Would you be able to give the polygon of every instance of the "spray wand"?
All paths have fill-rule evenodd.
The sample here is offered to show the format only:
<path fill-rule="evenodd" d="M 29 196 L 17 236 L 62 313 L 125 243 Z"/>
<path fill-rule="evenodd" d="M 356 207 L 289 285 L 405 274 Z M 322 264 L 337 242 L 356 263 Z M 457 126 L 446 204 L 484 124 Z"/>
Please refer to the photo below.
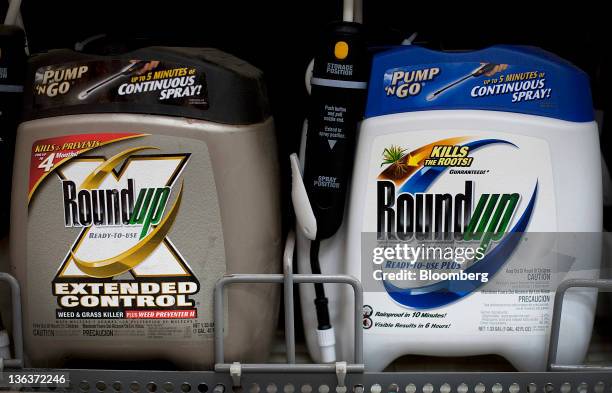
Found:
<path fill-rule="evenodd" d="M 133 74 L 143 67 L 147 62 L 145 61 L 137 61 L 125 67 L 120 71 L 99 82 L 78 94 L 78 98 L 81 100 L 84 100 L 90 96 L 93 92 L 107 85 L 120 78 L 129 76 Z"/>
<path fill-rule="evenodd" d="M 349 179 L 351 175 L 358 123 L 363 117 L 366 97 L 367 79 L 369 75 L 369 61 L 361 24 L 352 21 L 360 16 L 360 12 L 353 13 L 353 3 L 348 1 L 345 4 L 344 21 L 331 24 L 327 29 L 315 55 L 311 85 L 311 97 L 308 118 L 308 126 L 303 161 L 305 190 L 316 221 L 316 237 L 311 239 L 310 258 L 311 270 L 313 274 L 322 274 L 319 259 L 320 242 L 333 236 L 342 224 Z M 317 339 L 321 352 L 322 361 L 328 363 L 336 360 L 335 347 L 335 335 L 329 315 L 328 302 L 323 284 L 317 283 L 315 287 L 315 304 L 317 319 Z"/>
<path fill-rule="evenodd" d="M 432 101 L 440 95 L 453 87 L 458 85 L 471 78 L 480 76 L 489 73 L 498 65 L 493 63 L 488 63 L 482 65 L 477 69 L 471 73 L 457 80 L 430 94 L 426 97 L 427 101 Z"/>

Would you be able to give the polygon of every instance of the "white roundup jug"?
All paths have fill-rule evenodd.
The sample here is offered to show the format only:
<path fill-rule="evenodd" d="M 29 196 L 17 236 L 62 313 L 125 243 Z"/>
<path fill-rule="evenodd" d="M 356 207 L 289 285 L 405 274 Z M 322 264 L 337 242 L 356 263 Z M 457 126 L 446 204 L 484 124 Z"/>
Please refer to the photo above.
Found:
<path fill-rule="evenodd" d="M 499 46 L 473 52 L 444 53 L 413 46 L 394 49 L 374 55 L 365 120 L 361 125 L 348 207 L 343 228 L 331 239 L 321 243 L 320 259 L 323 273 L 343 273 L 360 277 L 365 288 L 363 328 L 366 369 L 379 371 L 404 354 L 451 357 L 493 354 L 500 355 L 521 371 L 545 370 L 554 296 L 557 285 L 565 279 L 599 277 L 602 216 L 600 152 L 587 75 L 567 62 L 536 48 Z M 581 363 L 589 345 L 597 293 L 584 289 L 572 289 L 565 298 L 557 363 Z M 352 295 L 342 287 L 328 286 L 332 321 L 337 331 L 337 350 L 343 360 L 352 360 Z M 303 285 L 302 304 L 309 347 L 314 358 L 320 358 L 314 339 L 314 312 L 312 288 Z M 308 271 L 308 240 L 299 238 L 299 261 L 302 271 Z"/>

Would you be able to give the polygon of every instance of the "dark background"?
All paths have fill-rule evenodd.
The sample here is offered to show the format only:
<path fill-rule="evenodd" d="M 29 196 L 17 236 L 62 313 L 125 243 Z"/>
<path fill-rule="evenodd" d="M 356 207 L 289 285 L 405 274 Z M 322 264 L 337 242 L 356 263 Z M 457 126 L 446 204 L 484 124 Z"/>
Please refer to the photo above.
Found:
<path fill-rule="evenodd" d="M 212 46 L 231 53 L 250 62 L 264 71 L 276 124 L 283 175 L 283 195 L 288 196 L 288 154 L 297 149 L 307 98 L 304 86 L 304 70 L 312 56 L 315 42 L 323 26 L 341 16 L 341 0 L 238 1 L 168 1 L 164 2 L 94 1 L 57 1 L 23 0 L 22 11 L 31 53 L 57 48 L 73 47 L 76 42 L 98 34 L 107 34 L 105 38 L 92 42 L 85 50 L 108 54 L 150 45 L 195 46 Z M 603 2 L 594 5 L 587 2 L 556 2 L 553 7 L 541 2 L 459 3 L 451 7 L 441 2 L 364 0 L 364 23 L 369 30 L 370 44 L 375 46 L 397 44 L 414 32 L 419 32 L 415 42 L 437 49 L 456 50 L 478 49 L 495 44 L 522 44 L 539 46 L 566 58 L 590 74 L 596 108 L 604 110 L 610 106 L 610 61 L 612 21 L 605 17 L 610 12 Z M 605 131 L 602 146 L 610 163 L 611 139 Z M 289 202 L 285 197 L 285 210 Z"/>

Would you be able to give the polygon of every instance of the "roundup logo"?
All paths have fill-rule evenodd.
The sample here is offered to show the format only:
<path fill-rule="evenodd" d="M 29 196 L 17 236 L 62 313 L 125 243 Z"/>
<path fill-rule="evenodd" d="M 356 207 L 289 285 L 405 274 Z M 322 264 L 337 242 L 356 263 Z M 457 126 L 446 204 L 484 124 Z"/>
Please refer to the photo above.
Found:
<path fill-rule="evenodd" d="M 438 141 L 409 152 L 397 146 L 392 146 L 384 149 L 382 166 L 387 166 L 377 177 L 377 235 L 379 240 L 398 240 L 402 241 L 434 239 L 444 241 L 478 241 L 482 256 L 465 269 L 465 273 L 487 274 L 491 278 L 505 264 L 518 244 L 532 214 L 537 194 L 537 183 L 524 211 L 519 216 L 517 211 L 522 197 L 517 192 L 495 193 L 482 193 L 475 201 L 477 184 L 481 181 L 477 176 L 463 182 L 463 186 L 455 191 L 436 193 L 428 192 L 429 188 L 442 174 L 487 175 L 488 169 L 451 169 L 455 167 L 469 168 L 475 159 L 469 153 L 495 145 L 505 145 L 512 148 L 519 148 L 506 140 L 486 139 L 471 141 L 469 137 L 457 137 Z M 405 306 L 422 309 L 439 307 L 455 301 L 477 290 L 484 283 L 479 280 L 453 280 L 449 279 L 415 288 L 400 288 L 387 281 L 382 282 L 388 294 L 398 303 Z"/>
<path fill-rule="evenodd" d="M 150 227 L 159 224 L 163 216 L 170 191 L 170 187 L 141 188 L 134 207 L 134 179 L 127 179 L 128 186 L 124 189 L 109 189 L 105 190 L 97 189 L 90 190 L 82 189 L 77 193 L 76 183 L 70 180 L 63 180 L 63 190 L 65 221 L 65 227 L 112 226 L 119 225 L 130 226 L 139 225 L 143 227 L 138 239 L 144 238 L 148 234 Z"/>
<path fill-rule="evenodd" d="M 465 181 L 465 192 L 453 195 L 447 193 L 441 194 L 419 193 L 415 194 L 407 193 L 396 194 L 394 183 L 387 181 L 377 181 L 377 187 L 378 202 L 377 207 L 378 214 L 377 231 L 379 239 L 397 238 L 401 240 L 424 239 L 434 239 L 433 235 L 440 239 L 450 240 L 453 234 L 456 240 L 482 240 L 480 247 L 482 251 L 486 250 L 492 241 L 499 241 L 505 233 L 512 218 L 520 198 L 520 194 L 481 194 L 475 209 L 473 209 L 474 181 Z"/>
<path fill-rule="evenodd" d="M 134 155 L 144 150 L 157 149 L 149 146 L 128 149 L 109 158 L 88 156 L 75 157 L 55 171 L 61 180 L 64 224 L 68 228 L 81 228 L 79 235 L 68 252 L 53 282 L 53 293 L 58 299 L 57 318 L 196 318 L 195 302 L 190 297 L 198 292 L 200 284 L 168 236 L 181 207 L 183 188 L 177 181 L 189 158 L 189 154 L 164 154 Z"/>

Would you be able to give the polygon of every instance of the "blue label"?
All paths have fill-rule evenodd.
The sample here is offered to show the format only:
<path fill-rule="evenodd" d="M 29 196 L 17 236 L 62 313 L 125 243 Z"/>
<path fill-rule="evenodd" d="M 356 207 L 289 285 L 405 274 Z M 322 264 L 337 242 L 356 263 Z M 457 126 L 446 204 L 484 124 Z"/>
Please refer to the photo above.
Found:
<path fill-rule="evenodd" d="M 551 54 L 534 48 L 498 46 L 475 52 L 451 53 L 437 52 L 414 46 L 407 46 L 380 53 L 374 57 L 366 111 L 366 117 L 413 111 L 465 109 L 502 111 L 529 114 L 579 122 L 593 121 L 594 117 L 588 78 L 583 72 L 569 63 Z"/>

